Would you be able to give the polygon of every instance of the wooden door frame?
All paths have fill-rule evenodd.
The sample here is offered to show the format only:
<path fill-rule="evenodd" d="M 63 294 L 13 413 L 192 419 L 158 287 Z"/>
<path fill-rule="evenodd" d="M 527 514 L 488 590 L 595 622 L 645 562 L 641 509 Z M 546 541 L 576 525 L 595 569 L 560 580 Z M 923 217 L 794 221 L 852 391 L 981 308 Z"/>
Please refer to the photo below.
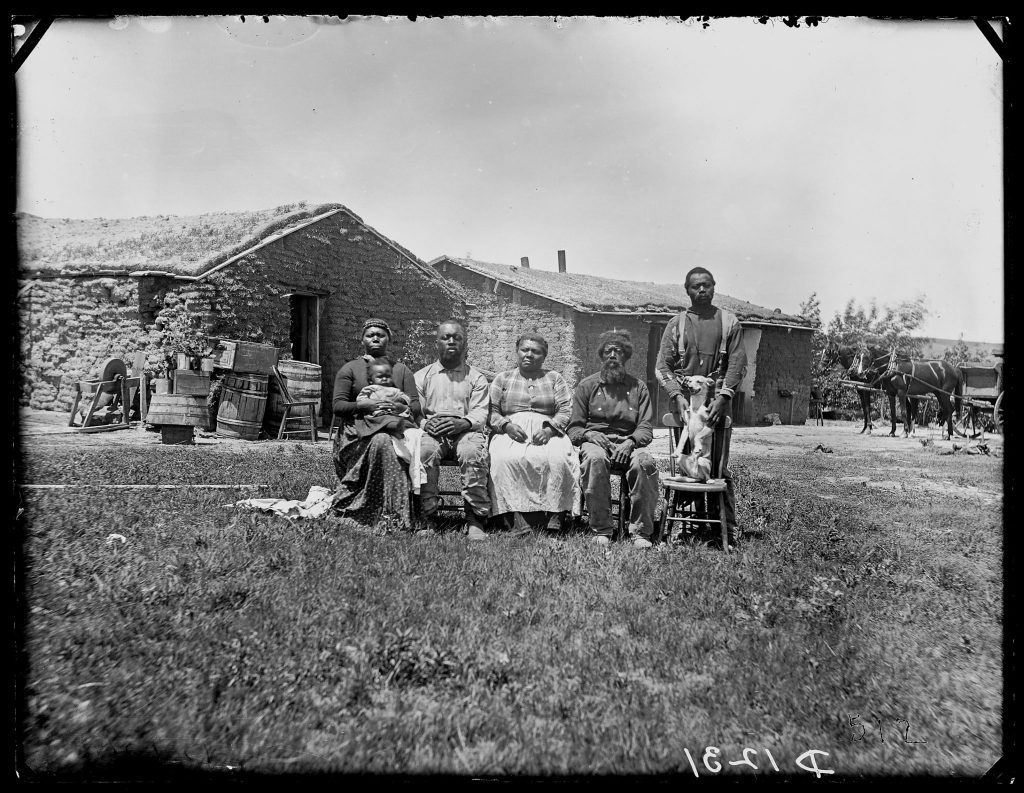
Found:
<path fill-rule="evenodd" d="M 311 304 L 315 318 L 311 325 L 306 342 L 309 349 L 308 362 L 320 365 L 320 322 L 325 300 L 329 296 L 328 292 L 301 290 L 293 290 L 281 296 L 289 300 L 289 322 L 292 322 L 291 312 L 293 304 L 292 298 L 315 299 L 315 303 Z M 290 326 L 290 337 L 294 328 Z"/>
<path fill-rule="evenodd" d="M 663 321 L 654 319 L 649 322 L 646 370 L 645 374 L 652 405 L 653 415 L 652 423 L 654 427 L 663 427 L 662 418 L 667 409 L 660 405 L 667 394 L 662 387 L 657 377 L 656 368 L 658 355 L 661 343 L 668 322 L 667 318 Z M 655 332 L 657 330 L 657 341 L 653 344 Z"/>

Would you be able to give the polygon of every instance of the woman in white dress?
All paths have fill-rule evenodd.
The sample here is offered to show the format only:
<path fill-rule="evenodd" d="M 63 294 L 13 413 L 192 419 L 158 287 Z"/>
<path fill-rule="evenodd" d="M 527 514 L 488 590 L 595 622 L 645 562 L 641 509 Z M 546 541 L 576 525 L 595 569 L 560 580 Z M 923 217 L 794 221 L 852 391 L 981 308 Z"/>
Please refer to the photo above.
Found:
<path fill-rule="evenodd" d="M 572 395 L 562 374 L 542 368 L 549 348 L 547 342 L 537 334 L 523 334 L 516 343 L 518 367 L 497 374 L 490 386 L 490 408 L 489 423 L 493 433 L 490 445 L 490 483 L 493 518 L 507 529 L 528 530 L 528 526 L 555 531 L 562 529 L 564 513 L 579 510 L 579 454 L 565 433 L 572 411 Z"/>

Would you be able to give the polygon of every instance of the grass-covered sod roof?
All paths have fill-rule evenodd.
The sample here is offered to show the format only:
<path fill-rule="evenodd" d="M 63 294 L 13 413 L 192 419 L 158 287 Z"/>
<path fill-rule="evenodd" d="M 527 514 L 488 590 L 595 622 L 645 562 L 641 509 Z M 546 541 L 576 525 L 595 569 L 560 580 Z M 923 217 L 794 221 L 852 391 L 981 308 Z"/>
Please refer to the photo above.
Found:
<path fill-rule="evenodd" d="M 686 270 L 679 272 L 679 283 L 641 282 L 607 278 L 572 272 L 561 273 L 552 271 L 486 262 L 466 258 L 442 257 L 431 262 L 436 264 L 446 259 L 468 270 L 555 301 L 584 312 L 675 313 L 690 306 L 690 301 L 681 282 Z M 810 321 L 803 317 L 786 314 L 729 296 L 716 289 L 715 304 L 733 312 L 742 320 L 811 327 Z"/>
<path fill-rule="evenodd" d="M 155 270 L 180 275 L 195 276 L 271 238 L 283 236 L 318 218 L 333 213 L 344 212 L 350 222 L 365 228 L 415 262 L 421 263 L 415 255 L 364 224 L 361 218 L 339 203 L 312 205 L 300 203 L 263 210 L 212 213 L 190 216 L 163 215 L 126 218 L 62 219 L 43 218 L 23 213 L 16 215 L 21 266 L 27 275 L 80 274 Z"/>

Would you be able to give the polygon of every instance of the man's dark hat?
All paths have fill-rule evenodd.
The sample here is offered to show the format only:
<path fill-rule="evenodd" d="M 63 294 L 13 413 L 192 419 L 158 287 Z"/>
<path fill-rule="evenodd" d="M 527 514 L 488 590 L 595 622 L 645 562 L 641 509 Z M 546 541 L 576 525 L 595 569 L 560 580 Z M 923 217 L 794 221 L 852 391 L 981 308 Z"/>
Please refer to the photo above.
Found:
<path fill-rule="evenodd" d="M 610 344 L 617 344 L 623 351 L 625 358 L 630 358 L 633 353 L 633 347 L 631 339 L 631 335 L 628 330 L 616 330 L 604 331 L 599 337 L 598 357 L 602 357 L 606 346 Z"/>

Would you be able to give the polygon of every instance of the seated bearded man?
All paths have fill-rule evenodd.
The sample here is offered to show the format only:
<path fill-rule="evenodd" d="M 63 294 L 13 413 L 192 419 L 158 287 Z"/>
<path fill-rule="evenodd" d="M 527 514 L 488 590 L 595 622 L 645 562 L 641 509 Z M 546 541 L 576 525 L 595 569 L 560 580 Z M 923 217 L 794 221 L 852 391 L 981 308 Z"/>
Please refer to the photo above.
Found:
<path fill-rule="evenodd" d="M 653 437 L 651 399 L 646 385 L 624 370 L 633 350 L 630 333 L 614 330 L 603 333 L 599 338 L 598 356 L 603 366 L 600 371 L 583 379 L 575 389 L 572 416 L 566 432 L 574 443 L 580 446 L 582 482 L 594 541 L 601 545 L 609 544 L 613 533 L 610 509 L 610 475 L 613 469 L 625 470 L 630 496 L 629 532 L 636 548 L 651 548 L 655 511 L 659 496 L 659 477 L 654 459 L 646 450 Z"/>

